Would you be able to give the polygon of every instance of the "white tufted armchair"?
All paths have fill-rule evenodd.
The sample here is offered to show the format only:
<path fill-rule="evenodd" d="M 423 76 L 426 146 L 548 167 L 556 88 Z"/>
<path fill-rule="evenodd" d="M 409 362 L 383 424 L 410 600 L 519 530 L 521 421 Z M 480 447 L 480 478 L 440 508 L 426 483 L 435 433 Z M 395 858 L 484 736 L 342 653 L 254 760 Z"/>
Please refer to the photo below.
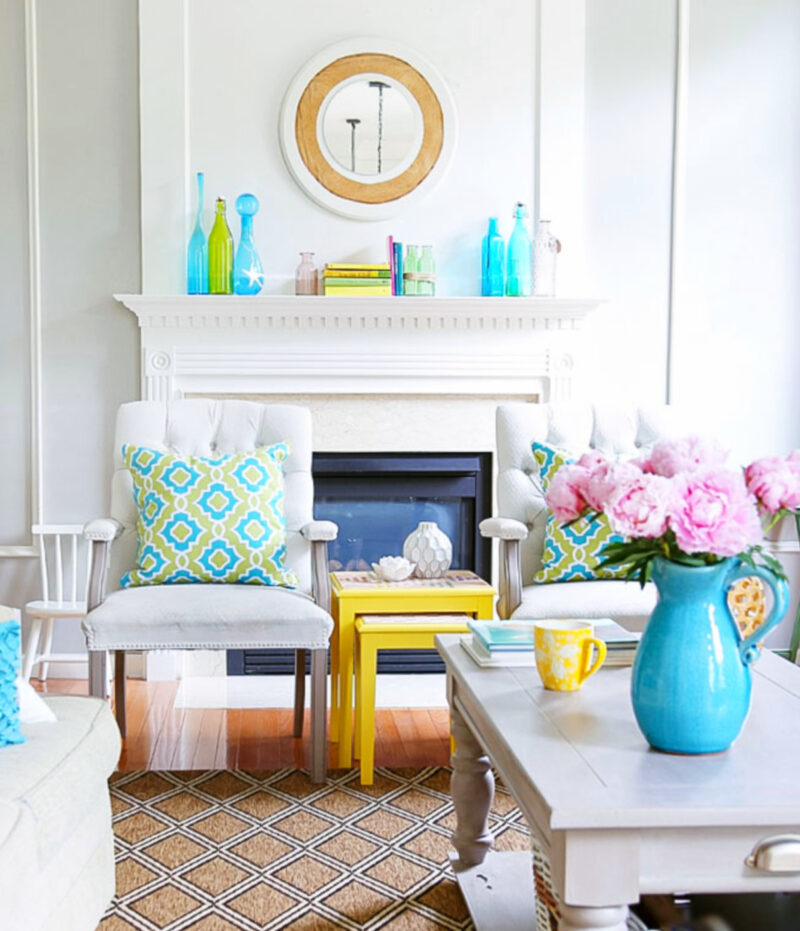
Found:
<path fill-rule="evenodd" d="M 332 628 L 326 542 L 337 538 L 336 524 L 312 520 L 313 490 L 311 471 L 311 418 L 308 409 L 287 405 L 186 398 L 166 404 L 149 400 L 122 405 L 118 413 L 114 445 L 114 472 L 112 480 L 111 517 L 91 521 L 83 531 L 91 543 L 93 559 L 88 598 L 88 613 L 83 624 L 89 651 L 91 695 L 104 696 L 106 651 L 115 651 L 115 695 L 117 720 L 125 736 L 125 651 L 206 649 L 293 648 L 296 652 L 294 736 L 302 735 L 306 650 L 311 650 L 311 777 L 316 782 L 324 781 L 326 769 L 326 691 L 328 642 Z M 121 449 L 127 443 L 203 457 L 241 452 L 287 440 L 292 452 L 283 464 L 285 477 L 284 500 L 287 529 L 286 565 L 297 573 L 301 583 L 298 590 L 259 585 L 201 584 L 152 585 L 118 590 L 121 575 L 135 566 L 137 539 L 132 477 L 123 464 Z M 118 589 L 105 594 L 108 576 L 111 589 Z"/>
<path fill-rule="evenodd" d="M 480 526 L 482 536 L 499 539 L 500 573 L 498 611 L 501 618 L 586 617 L 611 617 L 634 629 L 641 628 L 655 605 L 656 593 L 652 584 L 642 590 L 638 583 L 621 580 L 599 580 L 535 584 L 534 577 L 541 567 L 547 512 L 538 467 L 531 448 L 534 440 L 563 448 L 577 456 L 591 447 L 614 456 L 636 455 L 637 450 L 658 440 L 684 433 L 677 409 L 665 405 L 632 409 L 584 405 L 511 403 L 497 407 L 496 426 L 498 465 L 497 497 L 500 516 L 484 520 Z"/>

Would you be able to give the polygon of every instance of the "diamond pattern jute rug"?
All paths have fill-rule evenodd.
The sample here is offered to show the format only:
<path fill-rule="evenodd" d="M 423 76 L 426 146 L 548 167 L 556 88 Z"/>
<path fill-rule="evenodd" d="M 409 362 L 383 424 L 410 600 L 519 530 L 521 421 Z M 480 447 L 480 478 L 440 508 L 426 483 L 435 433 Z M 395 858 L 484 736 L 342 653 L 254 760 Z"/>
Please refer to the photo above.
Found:
<path fill-rule="evenodd" d="M 450 769 L 443 768 L 396 770 L 378 769 L 373 787 L 360 786 L 357 771 L 332 776 L 324 786 L 314 786 L 302 771 L 259 772 L 156 772 L 116 774 L 110 782 L 116 841 L 117 895 L 97 931 L 252 931 L 354 929 L 405 931 L 473 928 L 447 859 L 455 819 L 449 793 Z M 531 849 L 527 829 L 510 796 L 498 786 L 490 820 L 498 849 Z"/>

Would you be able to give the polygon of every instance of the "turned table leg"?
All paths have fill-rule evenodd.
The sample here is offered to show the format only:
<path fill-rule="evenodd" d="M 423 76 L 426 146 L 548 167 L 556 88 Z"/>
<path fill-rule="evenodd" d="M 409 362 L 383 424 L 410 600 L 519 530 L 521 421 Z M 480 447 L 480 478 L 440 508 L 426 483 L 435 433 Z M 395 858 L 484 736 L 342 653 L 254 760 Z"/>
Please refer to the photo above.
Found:
<path fill-rule="evenodd" d="M 466 867 L 482 863 L 494 840 L 488 826 L 488 817 L 494 794 L 494 781 L 490 761 L 457 710 L 451 706 L 451 734 L 455 739 L 456 751 L 452 759 L 453 773 L 451 783 L 451 790 L 457 822 L 452 842 L 459 856 L 460 865 Z"/>
<path fill-rule="evenodd" d="M 560 914 L 559 931 L 626 931 L 627 926 L 628 906 L 600 907 L 579 907 L 566 905 L 562 903 L 559 907 Z"/>

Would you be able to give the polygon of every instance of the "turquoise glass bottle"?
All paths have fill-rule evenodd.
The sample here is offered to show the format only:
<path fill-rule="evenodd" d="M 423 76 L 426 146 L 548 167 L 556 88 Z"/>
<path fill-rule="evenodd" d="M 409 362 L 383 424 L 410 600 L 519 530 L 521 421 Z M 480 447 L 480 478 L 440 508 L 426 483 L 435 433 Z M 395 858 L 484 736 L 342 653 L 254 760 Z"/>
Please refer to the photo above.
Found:
<path fill-rule="evenodd" d="M 233 294 L 233 238 L 226 219 L 226 204 L 224 198 L 217 198 L 215 221 L 208 239 L 209 294 Z"/>
<path fill-rule="evenodd" d="M 530 296 L 532 289 L 532 241 L 525 222 L 528 212 L 523 203 L 517 203 L 515 210 L 515 224 L 508 244 L 507 259 L 506 296 Z"/>
<path fill-rule="evenodd" d="M 208 244 L 202 228 L 202 215 L 204 195 L 204 172 L 197 172 L 198 199 L 196 221 L 194 229 L 189 241 L 187 256 L 187 294 L 203 294 L 208 293 Z"/>
<path fill-rule="evenodd" d="M 502 296 L 505 292 L 505 242 L 498 230 L 498 219 L 493 217 L 489 219 L 489 229 L 482 242 L 482 259 L 481 292 L 482 296 Z"/>
<path fill-rule="evenodd" d="M 253 218 L 259 208 L 259 202 L 256 196 L 251 194 L 242 194 L 237 199 L 235 205 L 241 219 L 241 234 L 239 244 L 236 251 L 233 270 L 233 278 L 234 292 L 238 294 L 251 295 L 256 294 L 262 289 L 264 276 L 261 260 L 256 250 L 253 238 Z"/>

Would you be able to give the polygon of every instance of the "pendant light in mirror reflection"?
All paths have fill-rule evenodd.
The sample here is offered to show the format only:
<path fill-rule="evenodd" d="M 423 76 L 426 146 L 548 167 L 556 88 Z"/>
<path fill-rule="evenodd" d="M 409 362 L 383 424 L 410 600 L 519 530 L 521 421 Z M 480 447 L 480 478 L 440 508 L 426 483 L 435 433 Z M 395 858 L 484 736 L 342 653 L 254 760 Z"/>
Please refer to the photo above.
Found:
<path fill-rule="evenodd" d="M 348 173 L 364 183 L 370 183 L 370 179 L 385 180 L 397 176 L 411 164 L 419 151 L 422 140 L 423 120 L 417 104 L 395 83 L 382 77 L 368 80 L 360 79 L 334 88 L 323 103 L 321 118 L 322 122 L 323 154 L 334 168 Z"/>

